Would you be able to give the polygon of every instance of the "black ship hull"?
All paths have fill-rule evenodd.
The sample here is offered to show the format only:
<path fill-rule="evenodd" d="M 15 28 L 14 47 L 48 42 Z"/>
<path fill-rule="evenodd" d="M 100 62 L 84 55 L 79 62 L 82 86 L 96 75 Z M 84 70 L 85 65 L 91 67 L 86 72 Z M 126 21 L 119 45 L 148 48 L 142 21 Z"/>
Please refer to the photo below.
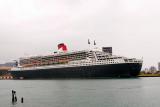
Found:
<path fill-rule="evenodd" d="M 136 77 L 139 73 L 141 69 L 142 65 L 141 63 L 125 63 L 121 64 L 115 64 L 101 65 L 87 66 L 73 67 L 57 68 L 43 69 L 31 70 L 13 71 L 9 71 L 9 72 L 13 77 L 13 78 L 17 79 L 21 78 L 26 79 L 46 78 L 98 78 L 115 77 Z"/>

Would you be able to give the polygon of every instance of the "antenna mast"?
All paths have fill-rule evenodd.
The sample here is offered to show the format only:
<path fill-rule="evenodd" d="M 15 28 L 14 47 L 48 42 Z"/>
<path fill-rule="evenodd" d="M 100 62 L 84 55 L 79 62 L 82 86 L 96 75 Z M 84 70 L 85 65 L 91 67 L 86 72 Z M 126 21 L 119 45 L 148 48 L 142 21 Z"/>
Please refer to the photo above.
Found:
<path fill-rule="evenodd" d="M 88 43 L 89 49 L 90 51 L 90 44 L 91 44 L 89 39 L 88 38 Z"/>

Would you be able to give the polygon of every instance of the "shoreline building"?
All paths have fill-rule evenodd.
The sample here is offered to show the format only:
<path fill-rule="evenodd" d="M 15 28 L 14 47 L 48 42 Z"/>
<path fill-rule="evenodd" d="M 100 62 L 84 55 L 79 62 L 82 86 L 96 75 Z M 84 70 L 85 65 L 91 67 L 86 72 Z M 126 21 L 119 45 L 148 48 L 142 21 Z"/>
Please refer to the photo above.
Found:
<path fill-rule="evenodd" d="M 158 62 L 158 71 L 160 71 L 160 62 Z"/>

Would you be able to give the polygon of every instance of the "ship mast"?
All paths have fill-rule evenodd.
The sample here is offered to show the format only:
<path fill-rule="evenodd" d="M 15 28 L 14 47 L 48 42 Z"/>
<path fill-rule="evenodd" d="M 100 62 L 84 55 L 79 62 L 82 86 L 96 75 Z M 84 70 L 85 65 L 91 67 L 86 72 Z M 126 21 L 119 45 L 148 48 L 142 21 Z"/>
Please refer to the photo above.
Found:
<path fill-rule="evenodd" d="M 91 44 L 89 38 L 88 41 L 88 45 L 89 51 L 91 47 L 90 46 Z"/>

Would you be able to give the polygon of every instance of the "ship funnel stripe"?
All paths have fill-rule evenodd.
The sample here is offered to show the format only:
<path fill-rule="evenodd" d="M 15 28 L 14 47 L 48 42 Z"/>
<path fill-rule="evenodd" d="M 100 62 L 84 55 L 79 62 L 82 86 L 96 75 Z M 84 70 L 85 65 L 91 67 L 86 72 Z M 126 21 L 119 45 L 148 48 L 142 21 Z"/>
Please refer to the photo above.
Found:
<path fill-rule="evenodd" d="M 58 50 L 61 49 L 64 51 L 67 51 L 67 47 L 64 43 L 60 43 L 59 45 L 58 43 Z"/>

